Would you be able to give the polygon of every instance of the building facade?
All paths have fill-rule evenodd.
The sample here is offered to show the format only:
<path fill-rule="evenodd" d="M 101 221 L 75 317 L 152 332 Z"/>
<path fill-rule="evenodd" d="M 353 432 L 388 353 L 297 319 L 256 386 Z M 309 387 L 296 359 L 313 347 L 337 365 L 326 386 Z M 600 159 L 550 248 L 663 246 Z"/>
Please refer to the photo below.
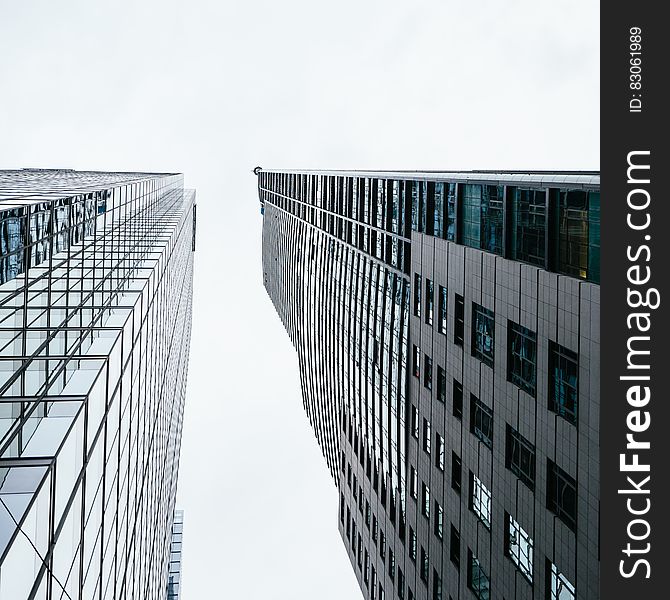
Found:
<path fill-rule="evenodd" d="M 172 534 L 170 552 L 170 557 L 167 592 L 167 600 L 179 600 L 181 585 L 181 565 L 182 549 L 183 527 L 183 510 L 175 510 L 172 528 Z"/>
<path fill-rule="evenodd" d="M 195 214 L 194 191 L 184 190 L 182 174 L 77 172 L 69 170 L 0 171 L 0 600 L 158 599 L 166 596 L 190 337 Z"/>
<path fill-rule="evenodd" d="M 263 222 L 263 283 L 298 352 L 304 406 L 340 494 L 339 529 L 364 596 L 376 600 L 595 599 L 599 597 L 599 344 L 600 197 L 598 173 L 257 171 Z"/>

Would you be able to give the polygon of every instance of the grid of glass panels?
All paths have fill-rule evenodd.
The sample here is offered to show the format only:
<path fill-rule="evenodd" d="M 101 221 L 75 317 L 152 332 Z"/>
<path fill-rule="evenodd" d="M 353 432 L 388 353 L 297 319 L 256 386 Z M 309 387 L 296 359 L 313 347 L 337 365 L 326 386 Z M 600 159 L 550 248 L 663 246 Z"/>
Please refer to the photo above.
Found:
<path fill-rule="evenodd" d="M 170 527 L 174 506 L 190 332 L 193 244 L 194 192 L 184 190 L 181 175 L 26 170 L 0 173 L 0 214 L 20 219 L 20 243 L 4 244 L 4 252 L 23 252 L 23 268 L 0 282 L 0 533 L 0 598 L 165 598 L 170 548 Z"/>
<path fill-rule="evenodd" d="M 259 193 L 263 211 L 267 203 L 273 204 L 394 268 L 409 274 L 411 230 L 453 241 L 590 281 L 599 282 L 600 254 L 600 191 L 568 187 L 557 181 L 541 185 L 523 186 L 510 183 L 503 185 L 491 175 L 492 183 L 478 183 L 363 176 L 356 176 L 355 172 L 339 175 L 320 173 L 268 172 L 260 171 L 259 176 Z M 547 217 L 556 210 L 558 224 Z M 481 179 L 488 179 L 483 172 Z"/>
<path fill-rule="evenodd" d="M 172 528 L 172 537 L 170 549 L 170 559 L 168 575 L 167 600 L 179 600 L 181 584 L 181 570 L 182 548 L 183 524 L 183 511 L 179 510 L 175 510 Z"/>

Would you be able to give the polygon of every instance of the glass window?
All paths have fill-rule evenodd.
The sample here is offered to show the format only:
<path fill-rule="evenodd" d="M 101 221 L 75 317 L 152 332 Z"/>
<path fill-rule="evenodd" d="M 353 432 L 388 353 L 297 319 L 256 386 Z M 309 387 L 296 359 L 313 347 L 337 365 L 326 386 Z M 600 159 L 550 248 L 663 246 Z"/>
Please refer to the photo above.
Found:
<path fill-rule="evenodd" d="M 482 185 L 465 184 L 463 188 L 462 208 L 463 212 L 463 243 L 467 246 L 476 248 L 480 248 L 481 232 L 481 216 L 482 194 Z"/>
<path fill-rule="evenodd" d="M 567 473 L 552 461 L 548 458 L 547 495 L 547 505 L 548 509 L 555 513 L 564 523 L 574 531 L 576 531 L 577 504 L 576 481 Z"/>
<path fill-rule="evenodd" d="M 472 317 L 473 321 L 472 328 L 472 355 L 492 367 L 494 362 L 494 313 L 490 310 L 473 302 L 472 305 Z"/>
<path fill-rule="evenodd" d="M 520 189 L 514 189 L 512 212 L 512 258 L 532 264 L 544 267 L 545 263 L 546 208 L 546 190 Z"/>
<path fill-rule="evenodd" d="M 484 185 L 482 192 L 481 215 L 481 249 L 497 254 L 502 255 L 503 245 L 503 202 L 504 190 L 503 186 Z"/>
<path fill-rule="evenodd" d="M 461 487 L 461 459 L 456 453 L 452 451 L 452 476 L 451 480 L 452 488 L 456 491 L 460 493 Z"/>
<path fill-rule="evenodd" d="M 421 276 L 418 274 L 414 274 L 414 315 L 420 318 L 421 314 Z"/>
<path fill-rule="evenodd" d="M 490 448 L 492 447 L 493 427 L 493 411 L 472 394 L 470 396 L 470 431 Z"/>
<path fill-rule="evenodd" d="M 559 253 L 558 268 L 559 272 L 590 281 L 599 282 L 600 260 L 600 193 L 580 190 L 568 190 L 560 192 L 559 203 Z"/>
<path fill-rule="evenodd" d="M 420 352 L 419 348 L 415 345 L 413 345 L 412 362 L 413 372 L 414 376 L 419 377 L 420 375 Z"/>
<path fill-rule="evenodd" d="M 523 575 L 532 583 L 533 577 L 533 540 L 525 530 L 514 520 L 512 516 L 506 513 L 508 524 L 508 528 L 506 540 L 506 553 L 511 559 Z"/>
<path fill-rule="evenodd" d="M 444 404 L 446 401 L 446 372 L 442 367 L 438 365 L 437 368 L 437 400 Z"/>
<path fill-rule="evenodd" d="M 438 310 L 439 315 L 438 318 L 438 331 L 441 333 L 446 335 L 447 331 L 447 288 L 439 285 Z"/>
<path fill-rule="evenodd" d="M 394 580 L 395 576 L 395 556 L 392 549 L 389 547 L 388 551 L 389 561 L 388 566 L 388 570 L 389 576 L 391 580 Z"/>
<path fill-rule="evenodd" d="M 468 565 L 467 582 L 468 586 L 479 600 L 490 600 L 490 583 L 489 578 L 484 571 L 475 555 L 468 548 Z"/>
<path fill-rule="evenodd" d="M 438 539 L 443 540 L 444 514 L 443 509 L 437 501 L 435 501 L 435 515 L 434 532 Z"/>
<path fill-rule="evenodd" d="M 453 381 L 452 397 L 453 403 L 453 413 L 457 418 L 461 419 L 463 410 L 463 388 L 460 382 L 455 379 Z"/>
<path fill-rule="evenodd" d="M 442 471 L 444 471 L 445 461 L 445 445 L 444 438 L 438 433 L 436 433 L 436 442 L 437 450 L 435 459 L 435 463 L 438 468 Z"/>
<path fill-rule="evenodd" d="M 427 583 L 428 579 L 429 567 L 429 556 L 427 551 L 421 546 L 421 566 L 420 575 L 422 580 Z"/>
<path fill-rule="evenodd" d="M 536 333 L 511 321 L 508 321 L 508 380 L 530 394 L 534 395 L 536 390 L 536 356 L 537 350 Z"/>
<path fill-rule="evenodd" d="M 570 582 L 564 574 L 560 572 L 554 564 L 548 561 L 550 567 L 548 568 L 549 582 L 550 600 L 575 600 L 575 587 Z"/>
<path fill-rule="evenodd" d="M 507 423 L 506 428 L 506 467 L 514 473 L 532 490 L 534 489 L 535 477 L 535 446 L 532 444 L 517 431 Z"/>
<path fill-rule="evenodd" d="M 433 579 L 433 600 L 442 600 L 443 598 L 442 579 L 434 568 Z"/>
<path fill-rule="evenodd" d="M 427 485 L 422 481 L 422 514 L 429 519 L 430 515 L 430 491 Z"/>
<path fill-rule="evenodd" d="M 481 481 L 474 473 L 470 472 L 470 507 L 488 529 L 491 525 L 491 493 Z"/>
<path fill-rule="evenodd" d="M 450 559 L 459 571 L 460 565 L 460 534 L 456 527 L 452 524 L 450 528 Z"/>
<path fill-rule="evenodd" d="M 423 448 L 426 453 L 429 454 L 431 453 L 431 424 L 427 419 L 423 419 Z"/>
<path fill-rule="evenodd" d="M 412 498 L 417 499 L 418 497 L 418 476 L 415 469 L 412 465 L 410 468 L 410 494 Z"/>
<path fill-rule="evenodd" d="M 432 389 L 432 359 L 428 355 L 424 355 L 424 386 L 428 389 Z"/>
<path fill-rule="evenodd" d="M 417 540 L 416 533 L 410 525 L 409 532 L 409 543 L 410 541 L 409 550 L 410 557 L 412 561 L 416 561 L 417 553 Z"/>
<path fill-rule="evenodd" d="M 418 409 L 413 405 L 411 405 L 411 419 L 412 435 L 418 439 L 419 435 L 419 424 Z"/>
<path fill-rule="evenodd" d="M 430 279 L 426 278 L 426 309 L 425 320 L 426 324 L 432 326 L 433 322 L 433 315 L 434 293 L 434 288 L 433 283 Z"/>
<path fill-rule="evenodd" d="M 550 340 L 549 345 L 549 409 L 576 425 L 578 412 L 578 354 L 554 342 Z"/>
<path fill-rule="evenodd" d="M 464 301 L 463 296 L 455 293 L 455 318 L 454 339 L 454 343 L 462 347 L 463 346 L 464 332 Z"/>
<path fill-rule="evenodd" d="M 441 238 L 443 238 L 445 233 L 444 223 L 445 213 L 444 215 L 445 203 L 445 184 L 441 182 L 434 183 L 434 236 Z"/>

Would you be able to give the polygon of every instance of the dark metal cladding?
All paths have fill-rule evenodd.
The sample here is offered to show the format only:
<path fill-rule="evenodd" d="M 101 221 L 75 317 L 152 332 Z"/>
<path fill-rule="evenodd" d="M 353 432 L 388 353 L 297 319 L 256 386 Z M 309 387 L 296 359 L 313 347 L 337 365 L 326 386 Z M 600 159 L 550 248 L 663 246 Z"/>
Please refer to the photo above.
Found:
<path fill-rule="evenodd" d="M 259 196 L 263 209 L 263 277 L 265 286 L 298 353 L 304 406 L 340 494 L 339 529 L 366 599 L 485 600 L 490 598 L 571 600 L 598 597 L 599 545 L 599 332 L 600 212 L 599 174 L 591 172 L 532 172 L 268 171 L 257 168 Z"/>

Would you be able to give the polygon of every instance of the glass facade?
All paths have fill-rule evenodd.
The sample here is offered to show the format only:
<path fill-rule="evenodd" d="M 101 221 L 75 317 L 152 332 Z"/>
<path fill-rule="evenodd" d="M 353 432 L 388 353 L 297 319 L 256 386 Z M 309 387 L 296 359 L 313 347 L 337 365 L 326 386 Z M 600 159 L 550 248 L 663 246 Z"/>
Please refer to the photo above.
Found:
<path fill-rule="evenodd" d="M 260 171 L 256 171 L 263 218 L 263 283 L 298 353 L 304 407 L 339 492 L 339 529 L 364 597 L 415 598 L 506 598 L 545 597 L 554 579 L 533 576 L 533 553 L 558 564 L 566 581 L 579 581 L 586 597 L 597 585 L 597 533 L 564 530 L 570 515 L 570 494 L 586 499 L 589 523 L 597 524 L 598 479 L 577 482 L 567 477 L 589 458 L 573 452 L 577 440 L 535 433 L 548 423 L 577 422 L 576 404 L 597 396 L 595 383 L 577 381 L 578 364 L 590 364 L 589 380 L 598 376 L 597 345 L 587 338 L 597 325 L 599 264 L 599 176 L 587 173 Z M 545 534 L 534 539 L 509 514 L 526 523 L 545 522 Z M 597 431 L 597 408 L 578 414 L 591 430 Z M 580 560 L 568 561 L 554 555 L 559 544 Z M 592 327 L 575 328 L 574 317 L 581 319 L 584 311 Z M 547 459 L 558 461 L 562 470 L 552 468 Z M 569 425 L 566 436 L 576 434 L 577 428 Z"/>
<path fill-rule="evenodd" d="M 183 511 L 179 510 L 175 510 L 174 519 L 172 526 L 172 534 L 170 550 L 170 559 L 168 575 L 167 600 L 179 600 L 181 585 L 181 571 L 182 549 L 183 525 Z"/>
<path fill-rule="evenodd" d="M 56 170 L 0 171 L 0 232 L 2 255 L 0 292 L 0 598 L 95 599 L 164 598 L 166 594 L 189 346 L 194 235 L 195 193 L 184 189 L 181 174 L 108 173 Z"/>

